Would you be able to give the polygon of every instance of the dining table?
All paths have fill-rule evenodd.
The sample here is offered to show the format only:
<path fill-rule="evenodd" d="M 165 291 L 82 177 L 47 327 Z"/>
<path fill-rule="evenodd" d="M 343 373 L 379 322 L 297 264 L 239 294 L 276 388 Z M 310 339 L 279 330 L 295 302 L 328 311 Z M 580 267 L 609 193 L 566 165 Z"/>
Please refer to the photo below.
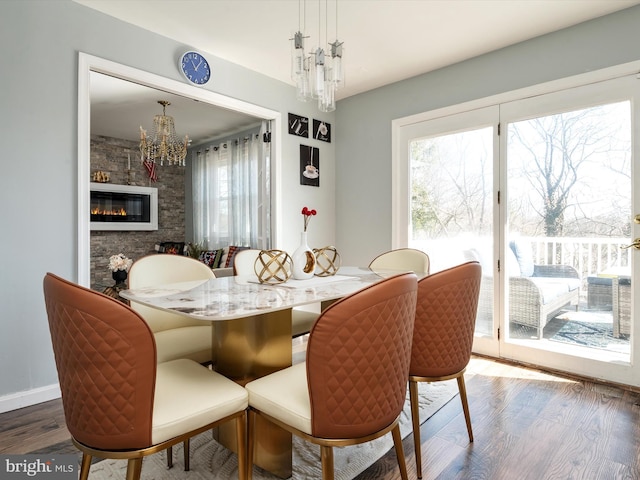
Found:
<path fill-rule="evenodd" d="M 188 317 L 212 323 L 212 369 L 242 385 L 256 379 L 292 365 L 292 308 L 319 303 L 323 309 L 342 298 L 404 271 L 343 266 L 332 276 L 317 276 L 304 280 L 289 279 L 285 282 L 276 284 L 261 283 L 256 275 L 241 275 L 123 290 L 119 294 L 127 300 Z M 290 433 L 259 417 L 255 427 L 256 436 L 254 464 L 282 478 L 289 478 L 292 473 L 292 439 Z M 231 450 L 235 444 L 235 430 L 222 426 L 216 433 L 217 440 Z"/>

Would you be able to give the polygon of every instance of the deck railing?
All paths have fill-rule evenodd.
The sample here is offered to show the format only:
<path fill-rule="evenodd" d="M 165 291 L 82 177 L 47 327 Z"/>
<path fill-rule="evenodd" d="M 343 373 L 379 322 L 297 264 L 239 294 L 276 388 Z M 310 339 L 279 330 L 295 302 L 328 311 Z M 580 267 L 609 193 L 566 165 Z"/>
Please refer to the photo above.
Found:
<path fill-rule="evenodd" d="M 535 264 L 555 264 L 570 265 L 577 270 L 582 280 L 582 291 L 586 292 L 588 277 L 600 274 L 611 268 L 630 267 L 631 253 L 629 248 L 621 248 L 630 244 L 629 238 L 584 238 L 562 237 L 521 237 L 521 239 L 531 242 Z"/>

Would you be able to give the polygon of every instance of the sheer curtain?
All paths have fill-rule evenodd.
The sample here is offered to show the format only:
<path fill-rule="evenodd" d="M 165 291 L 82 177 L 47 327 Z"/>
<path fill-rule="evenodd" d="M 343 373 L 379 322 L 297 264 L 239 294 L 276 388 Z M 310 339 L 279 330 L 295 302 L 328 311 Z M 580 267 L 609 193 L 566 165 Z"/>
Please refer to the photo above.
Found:
<path fill-rule="evenodd" d="M 229 139 L 195 152 L 193 162 L 193 209 L 194 241 L 201 244 L 208 249 L 218 248 L 230 245 L 247 246 L 254 248 L 270 248 L 270 143 L 263 141 L 263 134 L 266 129 L 264 124 L 261 131 L 239 138 Z"/>

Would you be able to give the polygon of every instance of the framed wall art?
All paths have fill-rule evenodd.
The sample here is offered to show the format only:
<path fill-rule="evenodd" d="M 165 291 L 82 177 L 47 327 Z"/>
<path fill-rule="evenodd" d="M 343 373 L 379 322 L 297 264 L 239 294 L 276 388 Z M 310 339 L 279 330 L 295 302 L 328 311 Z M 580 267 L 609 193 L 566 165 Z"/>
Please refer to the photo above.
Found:
<path fill-rule="evenodd" d="M 319 187 L 320 181 L 320 169 L 319 148 L 300 144 L 300 184 L 305 185 Z"/>
<path fill-rule="evenodd" d="M 330 143 L 331 141 L 331 126 L 329 123 L 314 119 L 313 122 L 313 137 L 314 139 Z"/>
<path fill-rule="evenodd" d="M 308 138 L 309 134 L 309 118 L 300 116 L 290 113 L 288 115 L 288 133 L 294 135 L 302 137 Z"/>

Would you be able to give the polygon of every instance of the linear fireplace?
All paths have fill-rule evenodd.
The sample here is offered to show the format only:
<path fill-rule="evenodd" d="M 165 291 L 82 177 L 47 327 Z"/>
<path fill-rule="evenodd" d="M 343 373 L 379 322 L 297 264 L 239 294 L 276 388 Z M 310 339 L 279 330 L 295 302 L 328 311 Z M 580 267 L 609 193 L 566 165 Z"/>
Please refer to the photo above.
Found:
<path fill-rule="evenodd" d="M 106 183 L 90 183 L 90 230 L 108 230 L 112 231 L 133 230 L 158 230 L 158 205 L 157 188 L 110 184 Z"/>

